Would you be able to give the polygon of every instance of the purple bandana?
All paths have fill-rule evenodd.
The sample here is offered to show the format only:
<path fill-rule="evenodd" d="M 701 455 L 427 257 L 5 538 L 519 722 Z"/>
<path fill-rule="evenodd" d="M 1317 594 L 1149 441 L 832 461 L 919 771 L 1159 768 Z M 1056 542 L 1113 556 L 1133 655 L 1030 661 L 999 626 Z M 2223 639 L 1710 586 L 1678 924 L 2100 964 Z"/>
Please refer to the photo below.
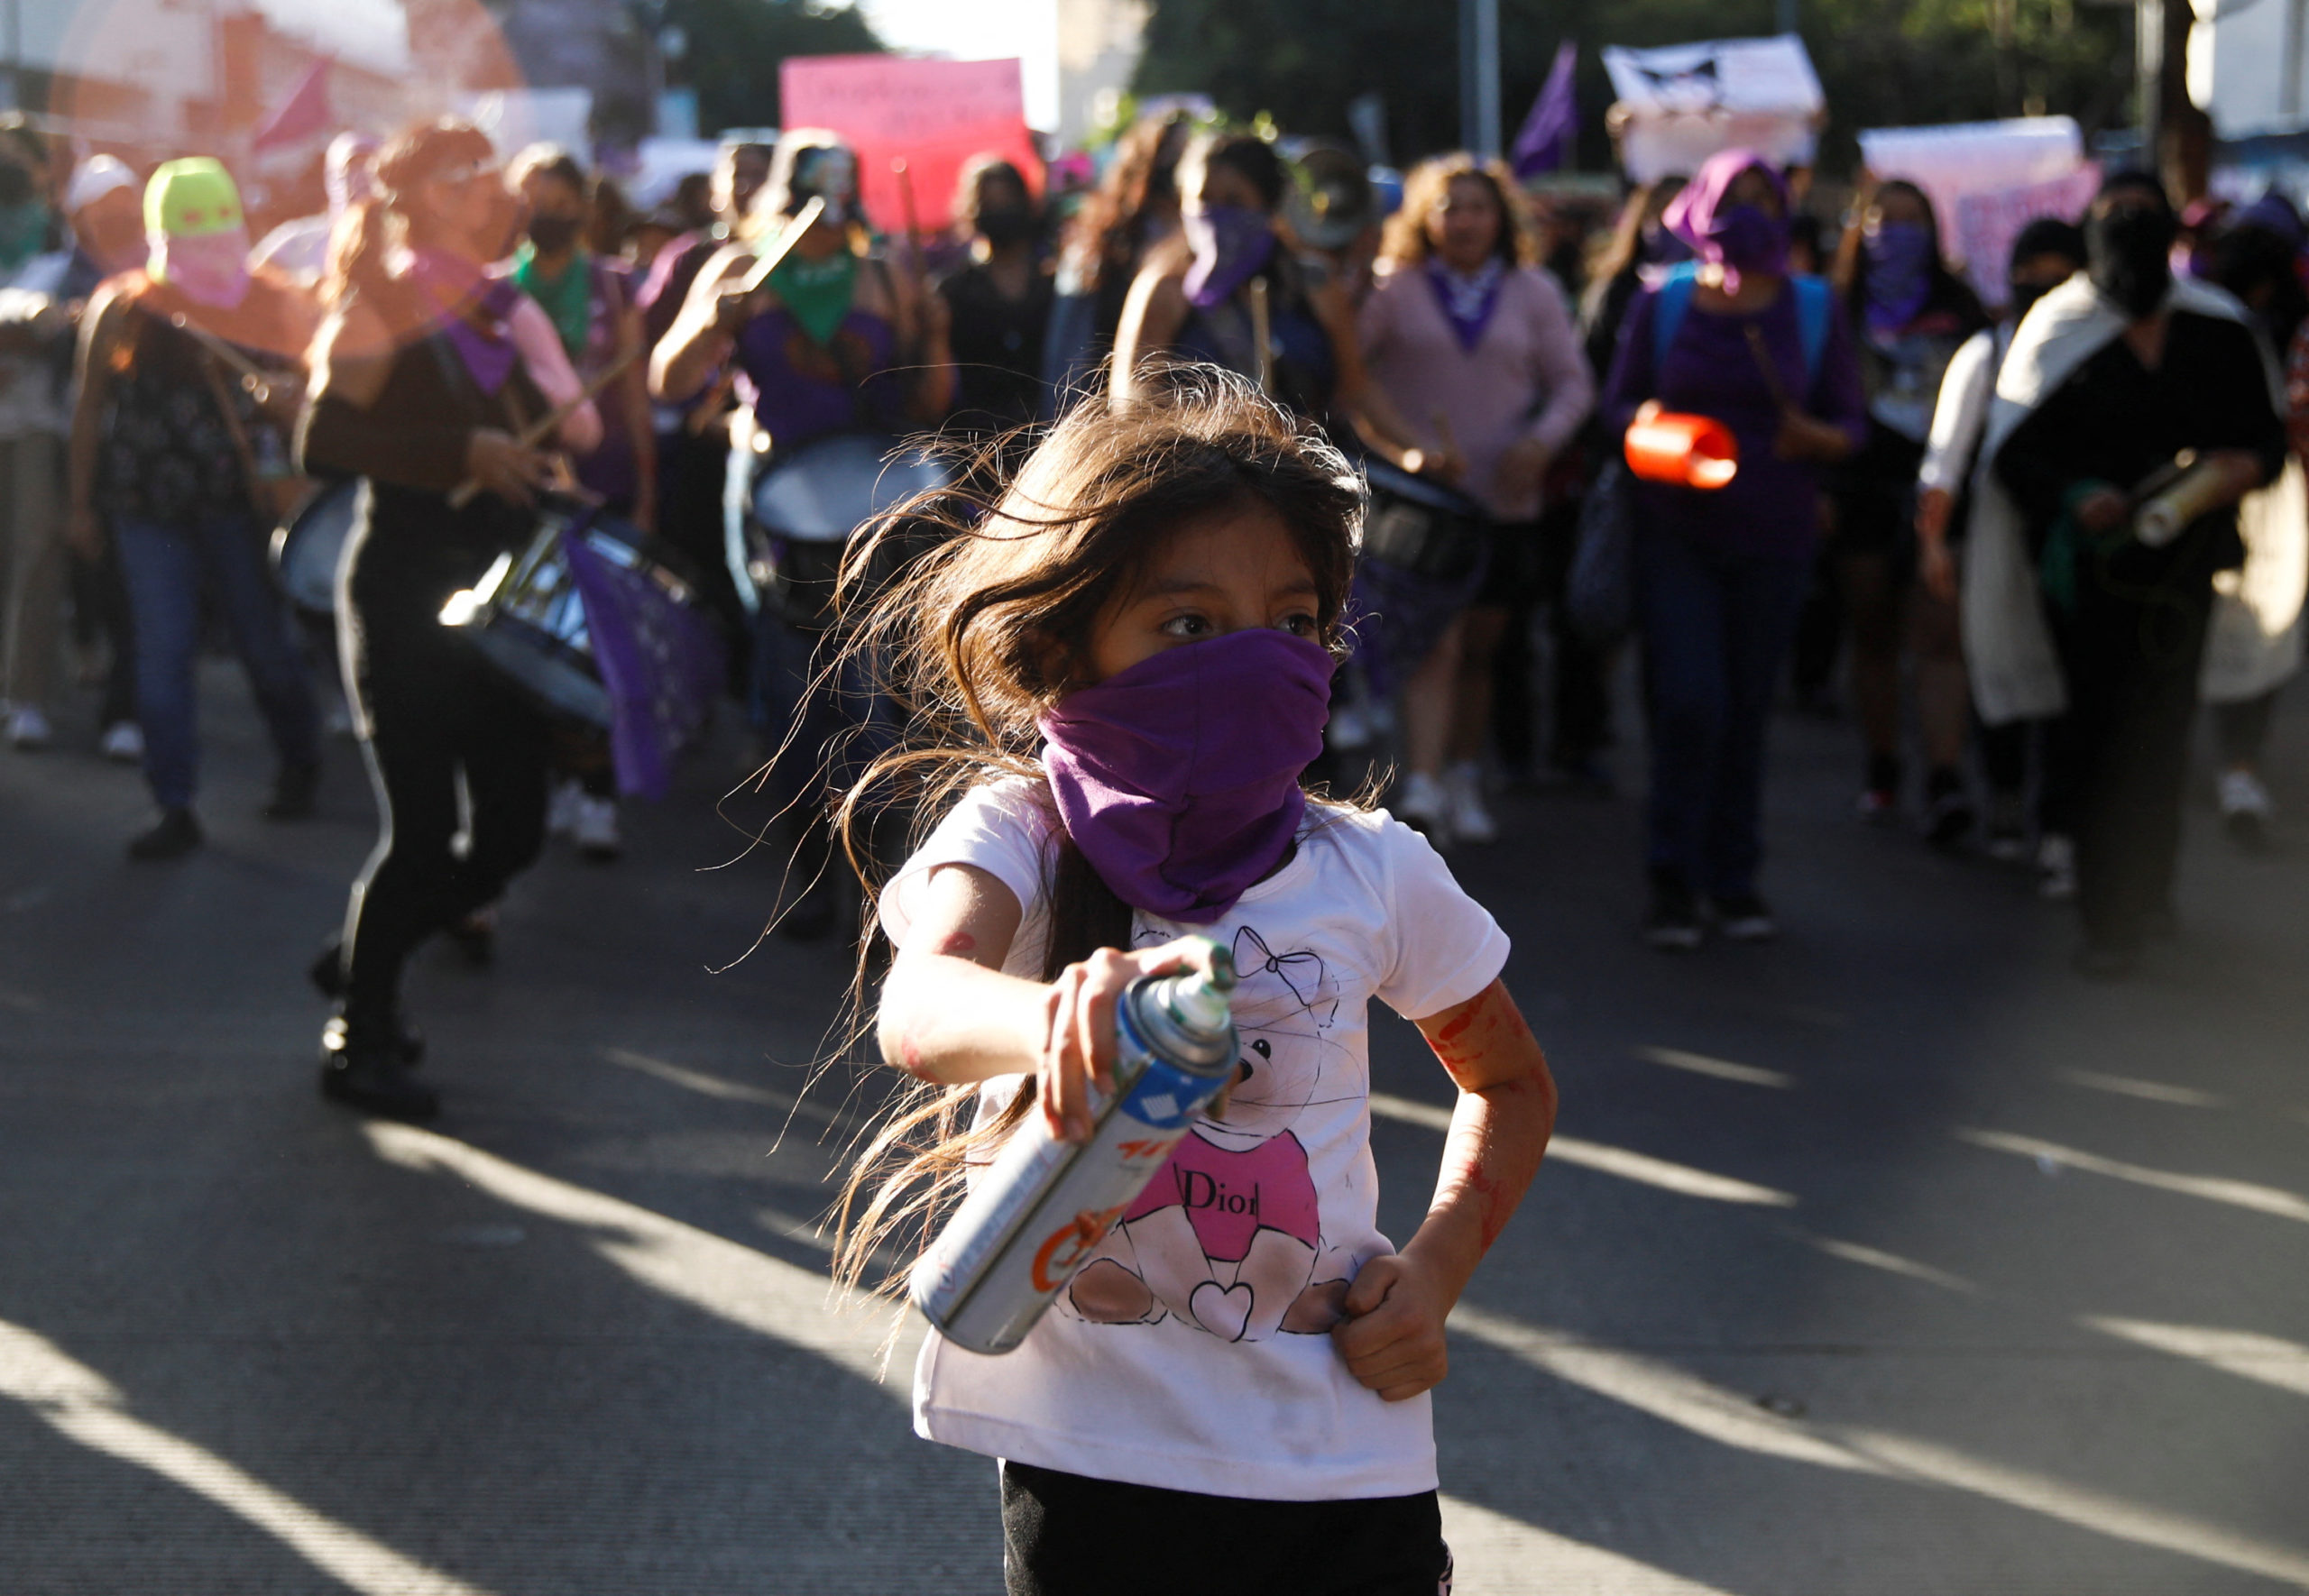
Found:
<path fill-rule="evenodd" d="M 1171 648 L 1061 700 L 1042 720 L 1045 770 L 1066 831 L 1109 888 L 1129 905 L 1168 921 L 1211 924 L 1230 910 L 1246 889 L 1278 867 L 1292 845 L 1305 803 L 1299 776 L 1321 750 L 1334 660 L 1321 646 L 1280 630 L 1262 627 Z"/>
<path fill-rule="evenodd" d="M 484 394 L 495 396 L 510 377 L 520 353 L 504 326 L 520 293 L 508 280 L 491 280 L 478 266 L 446 252 L 428 249 L 412 252 L 409 278 L 439 307 L 444 324 L 442 328 L 471 376 Z M 470 306 L 492 324 L 489 330 L 475 326 L 464 312 Z"/>
<path fill-rule="evenodd" d="M 1230 298 L 1270 261 L 1277 241 L 1269 217 L 1265 212 L 1243 206 L 1219 206 L 1184 213 L 1181 225 L 1191 255 L 1182 289 L 1188 300 L 1200 309 L 1210 309 Z"/>
<path fill-rule="evenodd" d="M 1689 246 L 1699 261 L 1722 267 L 1725 290 L 1736 294 L 1744 275 L 1776 276 L 1785 273 L 1788 242 L 1789 192 L 1784 180 L 1770 163 L 1752 150 L 1734 148 L 1712 155 L 1670 204 L 1662 217 L 1662 227 Z M 1743 174 L 1752 170 L 1761 173 L 1773 188 L 1780 204 L 1778 217 L 1754 206 L 1729 204 L 1728 192 Z"/>
<path fill-rule="evenodd" d="M 1933 288 L 1934 234 L 1927 226 L 1912 223 L 1886 223 L 1864 240 L 1867 266 L 1865 317 L 1872 331 L 1890 335 L 1905 328 L 1924 310 Z"/>
<path fill-rule="evenodd" d="M 1494 255 L 1472 274 L 1458 273 L 1437 259 L 1430 259 L 1426 271 L 1440 305 L 1465 352 L 1473 354 L 1497 306 L 1506 273 L 1502 261 Z"/>

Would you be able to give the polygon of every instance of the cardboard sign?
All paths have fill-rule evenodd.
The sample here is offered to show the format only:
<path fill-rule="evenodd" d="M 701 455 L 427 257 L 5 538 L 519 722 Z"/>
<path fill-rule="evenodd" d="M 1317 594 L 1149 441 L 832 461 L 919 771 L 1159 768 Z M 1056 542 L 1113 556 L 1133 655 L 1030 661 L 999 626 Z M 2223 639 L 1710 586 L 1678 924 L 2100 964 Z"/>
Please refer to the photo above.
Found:
<path fill-rule="evenodd" d="M 960 61 L 874 55 L 787 58 L 780 68 L 783 121 L 788 129 L 828 128 L 840 135 L 859 152 L 862 199 L 873 227 L 892 234 L 907 226 L 901 186 L 891 163 L 903 159 L 918 224 L 925 231 L 942 230 L 952 220 L 957 180 L 972 157 L 988 152 L 1010 160 L 1039 189 L 1042 165 L 1025 120 L 1021 69 L 1019 60 Z"/>

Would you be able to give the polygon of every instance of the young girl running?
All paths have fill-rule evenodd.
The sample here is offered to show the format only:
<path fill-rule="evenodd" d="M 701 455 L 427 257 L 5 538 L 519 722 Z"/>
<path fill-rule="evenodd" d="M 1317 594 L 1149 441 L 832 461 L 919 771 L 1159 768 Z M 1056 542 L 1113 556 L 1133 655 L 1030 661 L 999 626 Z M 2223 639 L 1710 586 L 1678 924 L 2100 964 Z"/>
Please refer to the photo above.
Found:
<path fill-rule="evenodd" d="M 1254 1592 L 1424 1596 L 1449 1590 L 1428 1392 L 1446 1373 L 1445 1317 L 1536 1171 L 1554 1118 L 1555 1091 L 1541 1053 L 1499 978 L 1508 941 L 1422 838 L 1386 815 L 1308 796 L 1299 777 L 1320 748 L 1362 500 L 1346 460 L 1234 377 L 1200 366 L 1129 405 L 1080 407 L 1046 437 L 985 523 L 948 538 L 872 608 L 858 646 L 891 663 L 921 737 L 868 782 L 911 774 L 952 807 L 882 894 L 879 916 L 896 949 L 877 1022 L 883 1056 L 918 1079 L 851 1176 L 842 1266 L 853 1280 L 879 1243 L 935 1233 L 964 1179 L 1029 1113 L 1080 1141 L 1114 1061 L 1116 1000 L 1132 980 L 1200 962 L 1208 937 L 1233 950 L 1241 1052 L 1232 1098 L 1202 1119 L 1018 1351 L 981 1357 L 930 1336 L 915 1382 L 918 1432 L 999 1459 L 1008 1591 L 1052 1596 Z M 1417 1023 L 1460 1093 L 1428 1218 L 1399 1251 L 1375 1227 L 1376 1177 L 1368 1139 L 1366 1007 L 1375 997 Z"/>

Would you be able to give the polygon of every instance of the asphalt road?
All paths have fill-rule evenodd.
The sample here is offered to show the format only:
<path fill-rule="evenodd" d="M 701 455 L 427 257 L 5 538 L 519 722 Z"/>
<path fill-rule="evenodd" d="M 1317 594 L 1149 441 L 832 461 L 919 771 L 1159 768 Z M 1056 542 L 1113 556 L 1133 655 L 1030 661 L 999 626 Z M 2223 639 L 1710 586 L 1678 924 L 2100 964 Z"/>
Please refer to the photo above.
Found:
<path fill-rule="evenodd" d="M 284 829 L 254 819 L 266 770 L 244 687 L 221 666 L 208 674 L 210 848 L 177 866 L 131 866 L 119 850 L 144 812 L 135 773 L 97 762 L 81 720 L 56 752 L 0 761 L 0 1593 L 602 1595 L 998 1591 L 999 1551 L 990 1464 L 913 1438 L 904 1409 L 910 1325 L 885 1377 L 878 1351 L 893 1320 L 830 1302 L 819 1236 L 852 1078 L 808 1082 L 848 972 L 833 948 L 756 941 L 777 876 L 713 810 L 735 749 L 694 766 L 672 802 L 630 815 L 628 857 L 604 868 L 557 849 L 514 891 L 492 973 L 428 953 L 412 991 L 449 1108 L 430 1129 L 370 1124 L 317 1096 L 313 1046 L 323 1012 L 299 975 L 371 840 L 367 790 L 351 746 L 333 745 L 321 819 Z M 2180 903 L 2185 935 L 2129 986 L 2090 986 L 2067 973 L 2068 926 L 2015 876 L 1849 820 L 1850 731 L 1795 720 L 1778 728 L 1768 886 L 1789 927 L 1781 944 L 1663 959 L 1637 945 L 1634 812 L 1627 802 L 1540 793 L 1505 802 L 1510 840 L 1458 861 L 1516 940 L 1509 975 L 1561 1078 L 1562 1134 L 1534 1191 L 1469 1290 L 1437 1410 L 1448 1517 L 1467 1592 L 1805 1596 L 2070 1592 L 2148 1596 L 2309 1590 L 2309 848 L 2240 858 L 2194 812 Z M 1404 1024 L 1375 1027 L 1375 1141 L 1391 1234 L 1409 1234 L 1431 1183 L 1449 1086 Z M 2309 839 L 2309 724 L 2284 721 L 2276 786 Z"/>

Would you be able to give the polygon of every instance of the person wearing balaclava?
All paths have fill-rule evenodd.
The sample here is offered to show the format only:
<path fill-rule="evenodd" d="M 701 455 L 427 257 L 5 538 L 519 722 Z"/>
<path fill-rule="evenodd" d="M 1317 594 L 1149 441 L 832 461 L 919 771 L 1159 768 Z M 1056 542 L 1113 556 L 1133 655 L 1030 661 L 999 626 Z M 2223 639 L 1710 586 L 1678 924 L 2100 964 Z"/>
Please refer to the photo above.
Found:
<path fill-rule="evenodd" d="M 1911 592 L 1915 551 L 1909 537 L 1915 487 L 1943 374 L 1958 349 L 1989 322 L 1978 298 L 1943 260 L 1937 218 L 1925 192 L 1910 182 L 1892 180 L 1866 195 L 1838 252 L 1835 277 L 1857 333 L 1870 415 L 1868 442 L 1834 473 L 1835 523 L 1828 553 L 1847 628 L 1852 693 L 1865 749 L 1858 810 L 1864 820 L 1889 823 L 1902 803 L 1901 655 L 1912 644 L 1918 661 L 1917 691 L 1927 755 L 1922 830 L 1935 846 L 1951 846 L 1972 830 L 1976 819 L 1961 766 L 1964 717 L 1953 606 L 1928 589 Z"/>
<path fill-rule="evenodd" d="M 936 289 L 948 307 L 958 387 L 955 411 L 948 425 L 977 436 L 991 436 L 1030 423 L 1047 413 L 1050 394 L 1043 382 L 1044 344 L 1054 299 L 1053 279 L 1039 254 L 1040 215 L 1024 175 L 1007 160 L 989 156 L 970 162 L 958 185 L 957 219 L 970 237 L 968 261 L 941 279 Z"/>
<path fill-rule="evenodd" d="M 2038 299 L 2084 268 L 2084 235 L 2074 225 L 2055 217 L 2038 217 L 2022 228 L 2010 251 L 2006 316 L 2001 322 L 1975 335 L 1955 354 L 1940 384 L 1925 456 L 1917 474 L 1918 500 L 1915 518 L 1919 598 L 1946 611 L 1946 625 L 1918 630 L 1920 671 L 1945 672 L 1946 685 L 1937 694 L 1919 693 L 1927 756 L 1935 765 L 1952 765 L 1961 758 L 1970 715 L 1958 622 L 1962 557 L 1969 522 L 1968 482 L 1977 460 L 1998 372 L 2016 331 Z M 2025 799 L 2028 727 L 2019 723 L 1979 729 L 1981 761 L 1990 796 L 1984 838 L 1991 857 L 2012 864 L 2027 857 L 2030 827 Z M 2040 797 L 2042 871 L 2051 896 L 2073 894 L 2073 848 L 2055 793 Z"/>
<path fill-rule="evenodd" d="M 1645 940 L 1660 951 L 1690 951 L 1705 940 L 1704 899 L 1727 938 L 1755 941 L 1777 935 L 1777 920 L 1758 890 L 1765 742 L 1771 703 L 1814 568 L 1823 468 L 1849 455 L 1864 440 L 1866 417 L 1853 337 L 1825 282 L 1786 273 L 1789 191 L 1776 170 L 1755 151 L 1734 148 L 1707 161 L 1665 213 L 1665 225 L 1692 249 L 1697 261 L 1645 289 L 1631 306 L 1601 409 L 1614 445 L 1647 406 L 1713 417 L 1730 428 L 1739 446 L 1737 475 L 1712 491 L 1643 482 L 1632 497 L 1637 620 L 1643 654 L 1651 763 L 1645 849 L 1651 892 Z"/>
<path fill-rule="evenodd" d="M 2048 753 L 2075 793 L 2077 901 L 2084 935 L 2077 967 L 2090 977 L 2118 979 L 2136 968 L 2148 936 L 2170 926 L 2188 750 L 2215 573 L 2241 561 L 2237 501 L 2279 472 L 2286 447 L 2272 361 L 2231 298 L 2173 277 L 2176 215 L 2161 186 L 2145 173 L 2124 172 L 2106 182 L 2086 216 L 2087 271 L 2044 297 L 2018 330 L 1997 381 L 1965 573 L 1965 639 L 1975 698 L 1992 723 L 2059 713 Z M 2194 462 L 2194 518 L 2175 527 L 2138 513 L 2187 454 Z"/>
<path fill-rule="evenodd" d="M 148 254 L 143 269 L 105 283 L 84 313 L 69 464 L 68 525 L 74 549 L 93 559 L 109 544 L 117 555 L 135 631 L 137 711 L 144 738 L 144 771 L 160 816 L 128 846 L 132 858 L 172 859 L 198 848 L 204 837 L 193 808 L 198 773 L 195 662 L 207 591 L 222 609 L 281 764 L 264 816 L 283 821 L 312 814 L 320 769 L 319 724 L 304 657 L 264 559 L 264 491 L 287 471 L 286 427 L 299 395 L 295 369 L 316 328 L 311 301 L 271 274 L 253 275 L 246 262 L 249 242 L 238 190 L 221 163 L 202 157 L 163 163 L 146 186 L 143 213 Z"/>
<path fill-rule="evenodd" d="M 679 316 L 651 357 L 651 392 L 662 402 L 695 395 L 724 368 L 734 371 L 744 407 L 733 423 L 724 502 L 724 555 L 733 582 L 753 609 L 749 711 L 766 745 L 787 750 L 771 773 L 778 795 L 814 816 L 832 774 L 819 754 L 830 738 L 875 712 L 869 693 L 810 691 L 820 638 L 829 619 L 837 543 L 794 546 L 823 560 L 805 570 L 807 553 L 791 551 L 768 585 L 757 588 L 747 517 L 759 472 L 782 468 L 793 452 L 832 434 L 867 431 L 891 446 L 897 434 L 939 423 L 952 407 L 955 377 L 946 301 L 871 250 L 855 151 L 826 130 L 797 129 L 781 135 L 768 181 L 757 195 L 742 236 L 725 244 L 699 273 Z M 747 286 L 761 250 L 815 200 L 823 206 L 759 288 Z M 837 907 L 823 891 L 782 924 L 797 936 L 829 929 Z M 814 849 L 823 842 L 823 828 L 804 839 Z"/>
<path fill-rule="evenodd" d="M 33 257 L 0 292 L 0 358 L 7 374 L 0 383 L 0 447 L 10 455 L 0 508 L 14 531 L 0 530 L 0 581 L 7 606 L 0 614 L 0 703 L 6 703 L 5 729 L 11 745 L 26 750 L 47 747 L 66 581 L 72 576 L 85 619 L 103 624 L 113 647 L 102 711 L 100 747 L 108 757 L 134 763 L 143 757 L 143 738 L 134 718 L 133 635 L 114 562 L 76 564 L 68 556 L 61 515 L 63 439 L 69 425 L 76 328 L 86 303 L 103 280 L 138 262 L 143 252 L 140 191 L 134 174 L 114 156 L 99 155 L 81 163 L 68 183 L 63 204 L 74 234 L 72 249 Z"/>

